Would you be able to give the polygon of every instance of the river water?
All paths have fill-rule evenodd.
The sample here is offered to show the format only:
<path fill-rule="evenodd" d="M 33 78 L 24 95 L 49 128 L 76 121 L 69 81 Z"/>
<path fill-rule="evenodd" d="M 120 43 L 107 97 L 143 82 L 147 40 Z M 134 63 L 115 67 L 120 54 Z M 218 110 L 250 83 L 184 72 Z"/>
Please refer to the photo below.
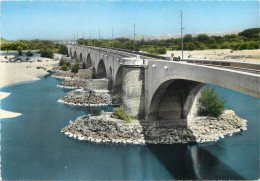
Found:
<path fill-rule="evenodd" d="M 39 81 L 2 88 L 1 91 L 13 93 L 10 96 L 2 100 L 1 105 L 3 109 L 10 111 L 22 113 L 19 117 L 1 120 L 1 171 L 3 180 L 31 180 L 36 179 L 40 180 L 77 179 L 192 179 L 247 179 L 254 180 L 259 178 L 259 137 L 260 99 L 255 98 L 222 88 L 213 86 L 219 94 L 227 100 L 227 109 L 231 109 L 235 111 L 237 115 L 248 120 L 248 130 L 238 135 L 223 139 L 215 143 L 199 144 L 150 145 L 127 145 L 80 142 L 65 136 L 59 131 L 72 120 L 89 112 L 86 108 L 70 107 L 57 102 L 58 99 L 65 95 L 68 90 L 56 87 L 61 80 L 56 79 L 51 76 L 45 76 Z M 103 107 L 105 111 L 112 110 L 112 107 Z"/>

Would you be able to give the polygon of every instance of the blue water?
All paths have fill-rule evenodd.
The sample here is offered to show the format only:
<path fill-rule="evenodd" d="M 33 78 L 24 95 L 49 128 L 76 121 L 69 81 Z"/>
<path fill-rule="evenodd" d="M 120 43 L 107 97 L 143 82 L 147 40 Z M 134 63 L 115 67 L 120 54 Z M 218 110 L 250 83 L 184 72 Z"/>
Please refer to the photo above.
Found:
<path fill-rule="evenodd" d="M 67 125 L 69 121 L 88 113 L 87 108 L 69 107 L 57 102 L 57 100 L 66 94 L 66 89 L 58 88 L 56 85 L 61 81 L 50 76 L 47 76 L 38 81 L 31 83 L 16 85 L 1 89 L 1 91 L 13 93 L 10 96 L 2 100 L 2 108 L 9 111 L 22 113 L 22 116 L 14 118 L 1 120 L 1 152 L 2 178 L 5 180 L 31 180 L 36 179 L 40 180 L 45 179 L 51 180 L 66 179 L 178 179 L 247 179 L 254 180 L 259 178 L 259 121 L 260 100 L 255 98 L 222 88 L 215 87 L 217 92 L 227 100 L 227 109 L 233 109 L 239 116 L 248 120 L 248 131 L 238 135 L 224 139 L 214 143 L 200 144 L 151 145 L 144 146 L 140 145 L 100 144 L 85 142 L 80 142 L 67 137 L 60 133 L 61 129 Z M 111 107 L 103 107 L 107 111 L 111 110 Z"/>
<path fill-rule="evenodd" d="M 27 57 L 29 56 L 26 56 L 27 51 L 23 51 L 23 54 L 22 55 L 18 55 L 18 52 L 14 52 L 13 51 L 9 52 L 8 53 L 6 52 L 1 52 L 0 55 L 15 55 L 15 58 L 19 58 L 23 60 L 27 59 L 25 58 L 36 59 L 40 59 L 42 58 L 40 53 L 35 53 L 37 52 L 33 51 L 32 50 L 33 56 Z"/>

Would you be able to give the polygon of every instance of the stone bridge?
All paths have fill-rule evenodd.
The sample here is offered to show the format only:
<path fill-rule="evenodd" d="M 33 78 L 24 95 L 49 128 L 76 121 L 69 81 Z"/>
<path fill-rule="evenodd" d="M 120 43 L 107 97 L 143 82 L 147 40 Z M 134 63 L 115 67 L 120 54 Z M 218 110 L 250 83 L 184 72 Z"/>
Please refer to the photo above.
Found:
<path fill-rule="evenodd" d="M 129 114 L 150 120 L 177 120 L 186 119 L 193 115 L 196 110 L 196 101 L 198 93 L 205 84 L 212 84 L 239 92 L 255 97 L 260 98 L 260 75 L 254 72 L 247 72 L 242 69 L 234 69 L 223 67 L 217 67 L 200 64 L 184 62 L 177 62 L 164 60 L 154 57 L 143 55 L 137 55 L 136 52 L 132 52 L 98 47 L 87 46 L 67 45 L 68 49 L 68 55 L 74 59 L 78 59 L 80 62 L 85 63 L 87 68 L 93 67 L 93 78 L 97 79 L 106 78 L 110 79 L 111 91 L 121 93 L 122 97 L 122 105 Z M 244 63 L 243 66 L 248 65 Z M 260 65 L 256 64 L 259 68 Z"/>

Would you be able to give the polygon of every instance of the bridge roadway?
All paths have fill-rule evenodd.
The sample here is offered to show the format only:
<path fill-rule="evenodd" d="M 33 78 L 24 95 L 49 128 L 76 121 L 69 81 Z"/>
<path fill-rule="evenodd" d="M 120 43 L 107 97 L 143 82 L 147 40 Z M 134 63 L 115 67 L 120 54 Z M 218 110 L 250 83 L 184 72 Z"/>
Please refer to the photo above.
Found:
<path fill-rule="evenodd" d="M 93 73 L 95 78 L 107 78 L 111 80 L 111 91 L 116 92 L 120 92 L 122 96 L 122 104 L 128 113 L 134 116 L 144 117 L 150 120 L 160 120 L 187 119 L 196 113 L 196 105 L 198 94 L 202 87 L 206 84 L 211 84 L 237 91 L 255 97 L 260 98 L 260 78 L 259 74 L 260 64 L 255 64 L 221 61 L 215 62 L 211 60 L 200 60 L 188 59 L 183 62 L 167 61 L 167 57 L 162 57 L 139 53 L 126 50 L 87 46 L 67 45 L 69 56 L 86 63 L 87 67 L 93 67 Z M 138 53 L 141 58 L 136 58 Z"/>

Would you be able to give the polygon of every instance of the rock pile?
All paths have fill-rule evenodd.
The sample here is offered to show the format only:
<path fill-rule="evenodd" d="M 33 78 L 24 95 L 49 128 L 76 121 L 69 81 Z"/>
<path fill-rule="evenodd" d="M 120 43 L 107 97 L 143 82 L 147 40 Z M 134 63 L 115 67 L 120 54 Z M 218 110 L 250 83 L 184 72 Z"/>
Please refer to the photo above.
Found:
<path fill-rule="evenodd" d="M 97 96 L 92 92 L 81 90 L 75 90 L 68 93 L 68 94 L 60 99 L 59 98 L 59 102 L 60 102 L 71 105 L 86 106 L 94 106 L 109 105 L 113 105 L 112 100 L 103 98 L 104 97 L 98 96 Z"/>
<path fill-rule="evenodd" d="M 233 133 L 242 131 L 247 129 L 246 126 L 246 122 L 248 122 L 244 119 L 239 118 L 232 110 L 227 110 L 218 118 L 214 118 L 198 120 L 189 122 L 189 129 L 192 130 L 194 136 L 196 137 L 196 141 L 199 142 L 216 141 L 220 138 L 224 138 L 225 135 L 230 135 L 231 137 Z"/>
<path fill-rule="evenodd" d="M 58 85 L 58 87 L 71 88 L 83 88 L 89 85 L 88 83 L 89 82 L 83 79 L 69 79 L 71 80 L 66 80 Z"/>
<path fill-rule="evenodd" d="M 70 121 L 69 125 L 67 127 L 63 128 L 61 132 L 62 132 L 70 137 L 73 137 L 80 140 L 87 140 L 97 142 L 103 142 L 124 143 L 128 143 L 143 144 L 144 142 L 144 138 L 142 134 L 141 135 L 142 129 L 142 127 L 138 124 L 127 124 L 123 121 L 122 120 L 108 119 L 103 119 L 107 116 L 102 115 L 104 116 L 98 116 L 92 117 L 86 116 L 78 118 L 75 122 Z"/>
<path fill-rule="evenodd" d="M 107 92 L 95 92 L 89 89 L 78 89 L 70 92 L 65 96 L 59 99 L 59 103 L 60 102 L 70 105 L 85 106 L 95 106 L 114 105 L 119 105 L 121 100 L 121 98 L 119 94 L 115 94 Z"/>
<path fill-rule="evenodd" d="M 78 76 L 76 74 L 69 71 L 64 72 L 66 71 L 64 71 L 60 72 L 62 71 L 58 72 L 57 73 L 53 75 L 53 77 L 58 78 L 75 78 Z"/>
<path fill-rule="evenodd" d="M 192 121 L 191 123 L 187 123 L 187 126 L 176 126 L 173 121 L 139 121 L 135 120 L 132 124 L 128 124 L 121 120 L 111 118 L 111 113 L 98 116 L 86 116 L 78 118 L 75 122 L 70 121 L 69 125 L 61 130 L 62 132 L 70 137 L 73 137 L 80 140 L 89 140 L 95 142 L 102 142 L 125 143 L 143 144 L 147 143 L 154 144 L 171 144 L 178 143 L 199 142 L 204 143 L 202 142 L 216 141 L 220 138 L 222 138 L 226 135 L 230 135 L 235 132 L 241 132 L 242 130 L 246 130 L 246 120 L 240 118 L 231 111 L 225 111 L 219 119 L 211 118 L 207 118 L 203 120 Z"/>

